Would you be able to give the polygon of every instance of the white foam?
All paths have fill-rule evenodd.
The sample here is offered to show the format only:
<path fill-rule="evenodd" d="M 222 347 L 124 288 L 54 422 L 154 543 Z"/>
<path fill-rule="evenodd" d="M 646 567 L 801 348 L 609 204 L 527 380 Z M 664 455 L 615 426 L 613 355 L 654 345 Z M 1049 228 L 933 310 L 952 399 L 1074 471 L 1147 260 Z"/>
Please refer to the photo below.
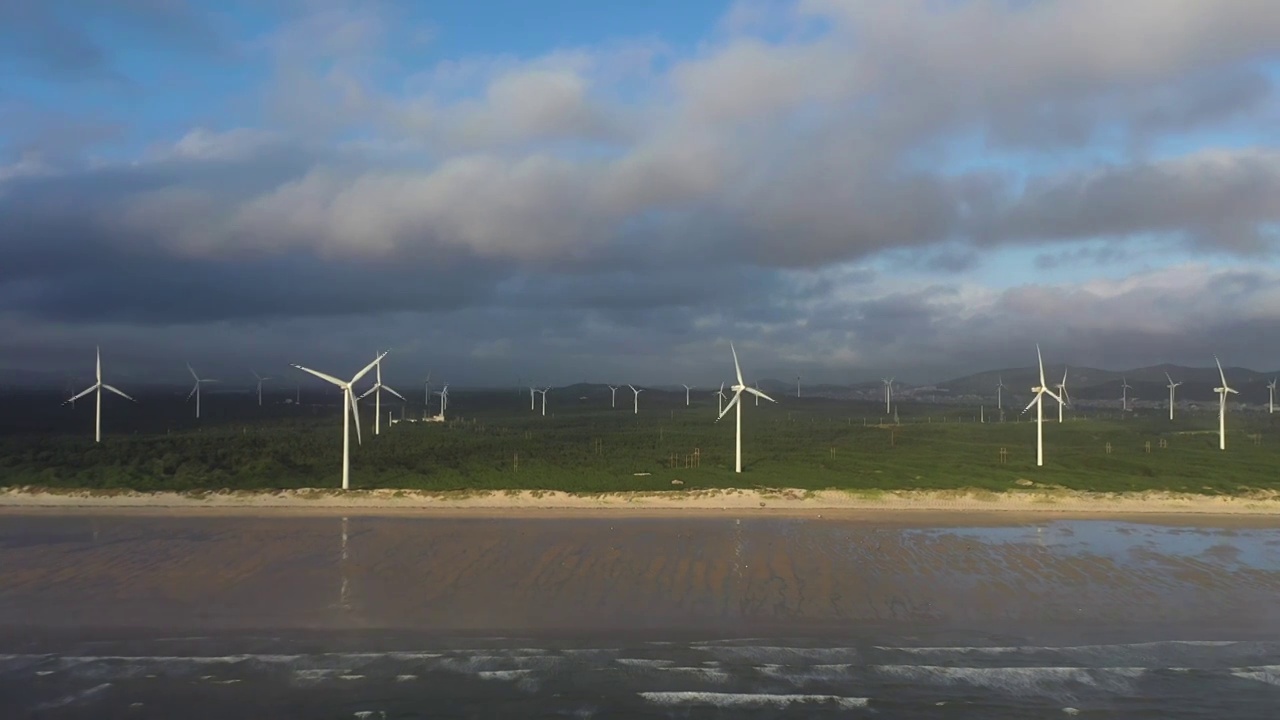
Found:
<path fill-rule="evenodd" d="M 681 666 L 679 667 L 662 667 L 654 668 L 660 672 L 672 674 L 690 676 L 708 682 L 719 684 L 730 682 L 731 676 L 728 672 L 716 668 L 702 667 L 691 667 Z"/>
<path fill-rule="evenodd" d="M 530 675 L 533 671 L 529 669 L 518 669 L 516 670 L 482 671 L 475 674 L 478 678 L 488 680 L 495 680 L 512 681 L 520 679 Z"/>
<path fill-rule="evenodd" d="M 801 684 L 813 682 L 847 681 L 853 666 L 852 664 L 837 664 L 801 666 L 769 664 L 756 667 L 758 672 L 767 676 L 795 684 Z"/>
<path fill-rule="evenodd" d="M 1139 677 L 1148 672 L 1148 668 L 1121 667 L 1107 668 L 1060 667 L 966 667 L 911 665 L 877 665 L 870 668 L 882 674 L 918 682 L 962 683 L 1018 695 L 1024 694 L 1062 696 L 1072 683 L 1092 687 L 1102 687 L 1112 692 L 1122 693 L 1131 690 L 1131 679 Z"/>
<path fill-rule="evenodd" d="M 82 691 L 64 696 L 56 700 L 38 705 L 35 709 L 40 710 L 52 709 L 66 706 L 76 704 L 93 697 L 112 687 L 112 683 L 103 683 Z"/>
<path fill-rule="evenodd" d="M 1123 644 L 1105 644 L 1070 646 L 957 646 L 945 647 L 941 646 L 907 647 L 873 646 L 878 650 L 912 653 L 986 653 L 995 654 L 1070 651 L 1112 651 L 1122 649 L 1146 649 L 1167 646 L 1218 647 L 1238 644 L 1238 641 L 1199 641 L 1169 640 Z"/>
<path fill-rule="evenodd" d="M 727 693 L 681 691 L 683 692 L 642 692 L 638 695 L 649 703 L 667 706 L 711 706 L 723 708 L 754 708 L 769 707 L 784 708 L 797 704 L 833 704 L 842 709 L 850 709 L 867 707 L 868 698 L 846 697 L 831 695 Z"/>
<path fill-rule="evenodd" d="M 626 658 L 617 658 L 613 661 L 622 665 L 634 667 L 661 667 L 673 665 L 675 661 L 664 659 Z"/>
<path fill-rule="evenodd" d="M 1251 667 L 1233 668 L 1231 674 L 1235 677 L 1264 683 L 1277 686 L 1280 686 L 1280 665 L 1268 665 Z"/>
<path fill-rule="evenodd" d="M 417 675 L 409 674 L 396 675 L 396 682 L 405 682 L 415 680 L 419 677 Z"/>

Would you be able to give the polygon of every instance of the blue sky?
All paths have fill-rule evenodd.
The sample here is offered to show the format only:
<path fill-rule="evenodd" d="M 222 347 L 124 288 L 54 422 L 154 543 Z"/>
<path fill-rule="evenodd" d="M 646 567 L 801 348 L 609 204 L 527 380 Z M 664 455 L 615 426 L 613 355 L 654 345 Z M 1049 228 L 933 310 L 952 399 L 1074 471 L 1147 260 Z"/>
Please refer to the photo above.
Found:
<path fill-rule="evenodd" d="M 244 364 L 354 363 L 373 347 L 394 346 L 403 373 L 430 364 L 470 383 L 520 367 L 557 379 L 714 380 L 723 346 L 734 337 L 764 375 L 874 379 L 887 367 L 920 382 L 1024 362 L 1028 333 L 1062 362 L 1116 368 L 1163 362 L 1198 363 L 1209 343 L 1237 364 L 1267 366 L 1280 351 L 1276 245 L 1280 214 L 1280 19 L 1263 1 L 1039 0 L 1015 5 L 977 0 L 762 0 L 604 4 L 579 0 L 414 3 L 319 0 L 149 3 L 55 0 L 0 6 L 0 213 L 9 268 L 0 271 L 0 330 L 17 339 L 0 353 L 0 368 L 70 367 L 95 343 L 124 348 L 124 372 L 181 377 L 188 354 L 216 369 Z"/>

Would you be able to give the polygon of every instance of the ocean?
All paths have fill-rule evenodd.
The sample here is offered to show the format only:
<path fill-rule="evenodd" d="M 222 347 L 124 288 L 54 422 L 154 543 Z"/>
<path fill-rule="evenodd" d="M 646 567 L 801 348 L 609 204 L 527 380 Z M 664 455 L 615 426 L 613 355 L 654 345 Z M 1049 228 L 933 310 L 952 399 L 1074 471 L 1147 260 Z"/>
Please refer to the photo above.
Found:
<path fill-rule="evenodd" d="M 936 516 L 737 517 L 274 517 L 0 515 L 0 707 L 4 718 L 697 718 L 1276 718 L 1280 703 L 1280 530 L 1263 521 L 1168 518 L 1153 522 Z"/>

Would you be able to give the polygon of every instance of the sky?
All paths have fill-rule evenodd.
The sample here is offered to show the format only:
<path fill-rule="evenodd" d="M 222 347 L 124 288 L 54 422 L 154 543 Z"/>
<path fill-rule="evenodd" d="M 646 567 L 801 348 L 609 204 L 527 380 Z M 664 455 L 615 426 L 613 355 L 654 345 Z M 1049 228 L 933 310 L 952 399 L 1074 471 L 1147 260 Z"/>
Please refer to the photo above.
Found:
<path fill-rule="evenodd" d="M 747 375 L 845 383 L 895 375 L 906 382 L 929 383 L 983 370 L 1032 365 L 1037 342 L 1049 363 L 1120 369 L 1162 363 L 1280 368 L 1280 16 L 1271 0 L 674 0 L 613 4 L 582 0 L 460 2 L 368 0 L 0 0 L 0 368 L 90 377 L 97 345 L 109 378 L 183 382 L 187 362 L 227 383 L 286 373 L 291 362 L 348 377 L 385 348 L 387 376 L 405 381 L 431 374 L 459 385 L 593 382 L 714 385 L 730 376 L 734 341 Z"/>

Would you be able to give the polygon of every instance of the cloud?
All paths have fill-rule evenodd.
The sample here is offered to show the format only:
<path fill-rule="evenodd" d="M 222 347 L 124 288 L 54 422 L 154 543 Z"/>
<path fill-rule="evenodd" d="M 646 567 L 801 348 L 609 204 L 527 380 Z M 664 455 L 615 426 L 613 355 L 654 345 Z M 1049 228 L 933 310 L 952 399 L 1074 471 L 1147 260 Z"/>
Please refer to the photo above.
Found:
<path fill-rule="evenodd" d="M 280 24 L 269 33 L 229 38 L 230 20 L 204 28 L 207 8 L 136 0 L 106 18 L 145 38 L 169 32 L 198 50 L 228 48 L 257 79 L 227 97 L 227 113 L 201 113 L 157 133 L 139 114 L 137 128 L 79 121 L 55 107 L 0 102 L 0 118 L 26 118 L 4 137 L 8 156 L 0 168 L 0 226 L 19 229 L 0 238 L 0 306 L 25 322 L 59 329 L 45 340 L 60 348 L 79 326 L 138 341 L 215 326 L 230 339 L 257 340 L 256 323 L 295 329 L 361 318 L 368 327 L 335 335 L 355 344 L 423 325 L 455 336 L 453 361 L 480 358 L 491 369 L 510 347 L 566 357 L 564 368 L 615 367 L 641 376 L 665 347 L 663 366 L 688 375 L 719 355 L 702 349 L 736 334 L 764 370 L 844 373 L 850 365 L 943 373 L 1018 354 L 1024 337 L 1043 332 L 1046 345 L 1115 361 L 1160 352 L 1191 354 L 1176 333 L 1232 344 L 1228 331 L 1187 309 L 1156 314 L 1156 306 L 1253 302 L 1260 309 L 1237 325 L 1254 333 L 1275 317 L 1259 260 L 1271 258 L 1280 221 L 1280 155 L 1270 148 L 1267 120 L 1277 117 L 1272 75 L 1280 53 L 1280 18 L 1269 2 L 897 0 L 738 3 L 691 53 L 643 39 L 517 55 L 451 57 L 422 64 L 419 20 L 404 6 L 380 3 L 277 3 Z M 0 5 L 36 43 L 65 37 L 67 57 L 31 45 L 2 56 L 65 77 L 122 71 L 100 27 L 69 11 L 90 6 L 69 2 L 36 7 Z M 969 277 L 1010 249 L 1030 248 L 1031 264 L 1046 274 L 1135 258 L 1152 241 L 1217 263 L 1166 268 L 1162 258 L 1130 271 L 1130 285 L 1082 283 L 1011 289 L 984 287 Z M 1142 340 L 1130 354 L 1111 344 L 1125 336 Z M 893 267 L 895 281 L 867 269 Z"/>

